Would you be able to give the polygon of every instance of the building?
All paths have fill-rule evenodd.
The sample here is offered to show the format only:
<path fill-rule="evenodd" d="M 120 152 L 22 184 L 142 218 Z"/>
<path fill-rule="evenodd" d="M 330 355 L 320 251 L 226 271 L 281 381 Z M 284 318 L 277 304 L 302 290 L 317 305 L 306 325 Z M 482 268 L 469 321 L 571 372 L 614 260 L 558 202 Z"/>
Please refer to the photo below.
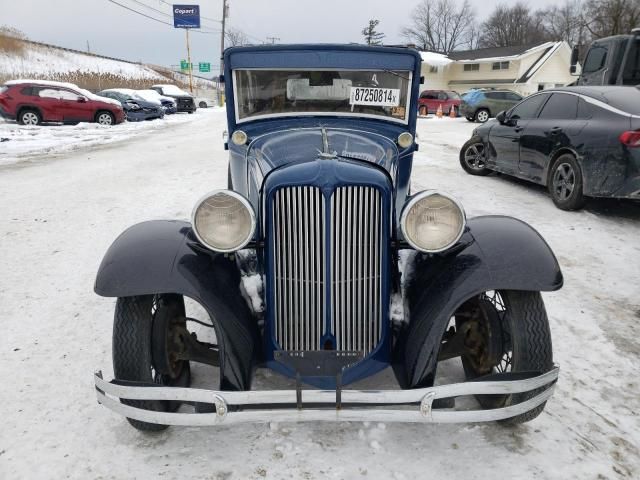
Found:
<path fill-rule="evenodd" d="M 430 52 L 422 52 L 422 74 L 425 78 L 421 89 L 452 90 L 462 93 L 473 88 L 507 88 L 524 95 L 528 95 L 537 91 L 558 86 L 564 86 L 572 82 L 577 78 L 569 74 L 571 50 L 567 42 L 562 41 L 524 46 L 488 48 L 464 51 L 456 51 L 446 55 Z"/>

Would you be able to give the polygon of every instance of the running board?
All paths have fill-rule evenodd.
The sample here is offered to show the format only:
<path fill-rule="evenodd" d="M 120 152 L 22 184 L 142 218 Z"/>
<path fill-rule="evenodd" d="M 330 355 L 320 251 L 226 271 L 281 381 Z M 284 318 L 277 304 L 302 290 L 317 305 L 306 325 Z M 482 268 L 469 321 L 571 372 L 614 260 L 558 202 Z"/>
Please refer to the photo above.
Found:
<path fill-rule="evenodd" d="M 336 390 L 302 390 L 303 409 L 296 408 L 296 390 L 238 391 L 219 391 L 191 388 L 126 385 L 105 381 L 100 371 L 93 374 L 98 402 L 111 410 L 128 418 L 150 423 L 187 426 L 207 426 L 225 424 L 280 422 L 312 422 L 367 421 L 421 423 L 458 423 L 496 421 L 526 413 L 548 400 L 552 395 L 560 368 L 556 366 L 547 373 L 529 378 L 513 380 L 482 380 L 417 389 L 399 390 L 345 390 L 341 391 L 343 407 L 336 409 Z M 524 393 L 544 388 L 541 392 L 526 401 L 505 407 L 485 410 L 432 409 L 433 402 L 438 399 L 472 395 L 498 395 Z M 147 410 L 120 403 L 120 399 L 131 400 L 164 400 L 215 405 L 215 413 L 176 413 Z M 326 408 L 303 408 L 305 404 L 326 404 Z M 270 407 L 262 409 L 251 408 L 243 410 L 242 406 L 261 406 Z M 381 405 L 396 408 L 371 408 L 371 404 L 377 407 Z M 357 404 L 357 407 L 347 406 L 343 404 Z"/>

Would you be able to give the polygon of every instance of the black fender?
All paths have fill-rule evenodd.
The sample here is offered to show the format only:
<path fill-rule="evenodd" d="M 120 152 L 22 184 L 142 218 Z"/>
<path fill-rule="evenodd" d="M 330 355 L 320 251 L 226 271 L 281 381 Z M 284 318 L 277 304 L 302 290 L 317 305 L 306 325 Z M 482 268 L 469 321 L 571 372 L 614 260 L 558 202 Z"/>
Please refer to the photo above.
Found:
<path fill-rule="evenodd" d="M 240 287 L 241 275 L 233 255 L 227 255 L 207 250 L 198 243 L 188 222 L 176 221 L 149 221 L 132 226 L 119 236 L 108 249 L 99 268 L 94 289 L 97 294 L 106 297 L 121 297 L 165 293 L 175 293 L 187 296 L 198 302 L 207 310 L 214 324 L 220 355 L 220 388 L 224 390 L 246 390 L 250 388 L 258 341 L 257 323 L 244 298 Z"/>
<path fill-rule="evenodd" d="M 533 291 L 553 291 L 562 288 L 563 277 L 555 255 L 540 234 L 526 223 L 511 217 L 497 216 L 486 216 L 469 219 L 467 228 L 460 241 L 450 252 L 438 255 L 416 255 L 405 291 L 408 314 L 404 312 L 409 323 L 398 333 L 398 340 L 394 349 L 394 371 L 402 388 L 416 388 L 432 386 L 435 378 L 437 359 L 444 333 L 451 318 L 459 306 L 466 300 L 485 291 L 503 289 Z"/>

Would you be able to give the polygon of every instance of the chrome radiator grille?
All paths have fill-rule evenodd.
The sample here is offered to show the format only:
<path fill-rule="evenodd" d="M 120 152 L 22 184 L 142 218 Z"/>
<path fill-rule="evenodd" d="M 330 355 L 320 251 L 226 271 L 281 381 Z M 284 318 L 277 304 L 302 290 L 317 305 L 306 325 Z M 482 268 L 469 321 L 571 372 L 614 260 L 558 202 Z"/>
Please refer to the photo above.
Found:
<path fill-rule="evenodd" d="M 284 350 L 320 350 L 324 348 L 323 339 L 331 338 L 335 343 L 333 347 L 338 350 L 371 352 L 381 339 L 382 308 L 381 293 L 382 239 L 382 199 L 379 191 L 371 187 L 350 186 L 337 188 L 331 197 L 329 214 L 330 224 L 326 225 L 326 202 L 319 187 L 283 187 L 275 193 L 272 208 L 272 229 L 274 300 L 274 334 L 279 347 Z M 331 305 L 327 305 L 327 293 L 331 298 Z M 325 240 L 327 233 L 331 233 L 329 243 Z"/>
<path fill-rule="evenodd" d="M 325 202 L 319 187 L 286 187 L 277 191 L 274 198 L 273 213 L 273 223 L 275 315 L 275 338 L 283 350 L 319 350 L 323 329 L 325 310 L 325 250 L 324 246 L 325 228 Z"/>
<path fill-rule="evenodd" d="M 378 343 L 381 333 L 381 217 L 381 197 L 379 191 L 373 188 L 349 186 L 337 188 L 331 199 L 332 221 L 331 238 L 332 292 L 332 312 L 331 333 L 336 337 L 336 349 L 370 352 Z"/>

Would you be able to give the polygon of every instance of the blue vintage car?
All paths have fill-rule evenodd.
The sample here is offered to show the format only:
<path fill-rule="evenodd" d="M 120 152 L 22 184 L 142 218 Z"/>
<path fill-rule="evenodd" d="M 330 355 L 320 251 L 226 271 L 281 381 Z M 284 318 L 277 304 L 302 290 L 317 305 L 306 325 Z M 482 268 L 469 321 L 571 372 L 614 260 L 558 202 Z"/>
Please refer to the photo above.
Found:
<path fill-rule="evenodd" d="M 278 45 L 229 48 L 224 55 L 229 141 L 228 189 L 209 192 L 195 205 L 191 221 L 155 220 L 132 226 L 114 241 L 100 266 L 95 285 L 97 295 L 117 298 L 113 334 L 113 381 L 96 372 L 94 379 L 99 403 L 125 416 L 139 430 L 158 430 L 168 426 L 280 421 L 340 421 L 455 422 L 500 420 L 515 424 L 536 418 L 551 395 L 559 372 L 553 361 L 549 325 L 540 292 L 561 289 L 563 278 L 555 256 L 543 238 L 530 226 L 512 217 L 489 216 L 467 219 L 460 203 L 440 190 L 411 191 L 410 181 L 415 141 L 421 62 L 419 52 L 408 48 L 348 45 Z M 190 365 L 196 361 L 220 369 L 217 390 L 190 388 Z M 399 387 L 387 390 L 353 390 L 344 386 L 392 367 Z M 251 390 L 255 369 L 264 367 L 292 379 L 289 390 Z M 434 386 L 439 363 L 456 358 L 468 382 Z M 185 296 L 200 303 L 209 318 L 191 318 L 185 311 Z M 190 330 L 199 323 L 214 329 L 216 342 L 203 342 Z M 457 397 L 475 396 L 479 408 L 456 410 Z M 175 411 L 181 404 L 192 405 L 195 412 Z"/>

